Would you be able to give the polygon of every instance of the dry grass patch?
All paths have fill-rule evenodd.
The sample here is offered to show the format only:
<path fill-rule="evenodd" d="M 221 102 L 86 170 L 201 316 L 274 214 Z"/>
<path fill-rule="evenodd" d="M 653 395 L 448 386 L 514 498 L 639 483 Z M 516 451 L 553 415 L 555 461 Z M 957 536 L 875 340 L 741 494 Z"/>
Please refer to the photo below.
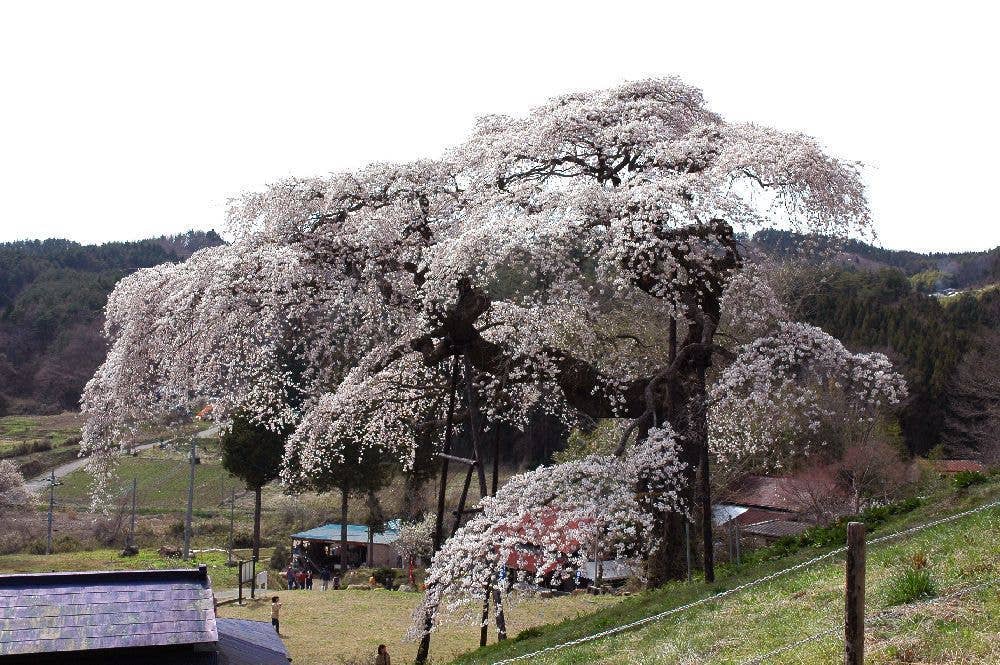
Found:
<path fill-rule="evenodd" d="M 294 662 L 315 665 L 338 664 L 362 658 L 367 654 L 373 654 L 378 644 L 386 643 L 395 663 L 413 662 L 416 652 L 417 643 L 404 641 L 404 636 L 410 625 L 412 613 L 421 600 L 421 594 L 389 591 L 314 591 L 277 592 L 283 604 L 281 623 L 283 636 Z M 507 611 L 508 630 L 511 637 L 532 626 L 560 621 L 595 611 L 617 601 L 614 597 L 567 596 L 547 599 L 526 599 Z M 431 658 L 434 663 L 448 662 L 461 654 L 478 647 L 479 628 L 467 625 L 449 625 L 434 633 L 431 642 Z M 270 615 L 270 592 L 263 592 L 267 597 L 243 606 L 227 605 L 219 608 L 219 616 L 269 621 Z M 495 631 L 491 624 L 490 641 L 495 640 Z"/>

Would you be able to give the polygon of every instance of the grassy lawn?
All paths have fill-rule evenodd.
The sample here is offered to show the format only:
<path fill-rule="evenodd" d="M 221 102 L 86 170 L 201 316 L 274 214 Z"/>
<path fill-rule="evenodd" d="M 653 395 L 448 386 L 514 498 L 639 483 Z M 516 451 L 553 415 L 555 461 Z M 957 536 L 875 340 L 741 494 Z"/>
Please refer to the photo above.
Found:
<path fill-rule="evenodd" d="M 843 620 L 843 556 L 837 557 L 749 590 L 710 602 L 631 631 L 549 654 L 530 662 L 558 663 L 739 663 L 827 628 L 837 628 L 839 633 L 765 660 L 769 663 L 827 663 L 843 659 L 839 630 Z M 991 663 L 1000 662 L 1000 584 L 957 600 L 928 606 L 906 605 L 901 616 L 870 626 L 867 663 Z M 871 614 L 887 608 L 894 584 L 916 557 L 925 557 L 939 596 L 969 584 L 1000 578 L 1000 509 L 993 509 L 871 548 L 868 553 L 867 584 L 867 611 Z M 488 663 L 604 630 L 690 602 L 820 554 L 827 550 L 810 550 L 748 570 L 724 566 L 715 585 L 677 583 L 626 599 L 614 606 L 585 617 L 541 628 L 542 635 L 517 643 L 487 647 L 458 660 L 463 663 Z M 951 495 L 947 500 L 927 502 L 924 506 L 878 532 L 887 533 L 997 498 L 1000 492 L 996 482 Z"/>
<path fill-rule="evenodd" d="M 386 644 L 395 663 L 413 662 L 416 652 L 417 643 L 402 641 L 410 625 L 412 612 L 420 602 L 421 594 L 389 591 L 314 591 L 277 591 L 282 600 L 282 633 L 294 662 L 315 665 L 338 664 L 374 653 L 379 642 Z M 509 635 L 515 636 L 524 629 L 541 624 L 555 622 L 588 613 L 619 600 L 613 597 L 568 596 L 557 598 L 524 600 L 508 610 L 507 615 Z M 431 641 L 431 658 L 434 663 L 447 662 L 478 645 L 479 627 L 470 625 L 449 625 L 434 634 Z M 247 618 L 266 621 L 270 619 L 269 601 L 265 599 L 245 606 L 227 605 L 219 608 L 219 617 Z M 490 639 L 496 638 L 491 624 Z"/>
<path fill-rule="evenodd" d="M 35 573 L 57 571 L 158 569 L 195 567 L 200 564 L 207 564 L 212 583 L 214 588 L 229 588 L 236 585 L 236 569 L 226 566 L 226 554 L 219 552 L 209 552 L 197 553 L 193 560 L 185 562 L 181 559 L 160 557 L 155 550 L 144 549 L 135 557 L 119 557 L 119 550 L 102 549 L 97 550 L 46 555 L 14 554 L 0 556 L 0 573 Z"/>

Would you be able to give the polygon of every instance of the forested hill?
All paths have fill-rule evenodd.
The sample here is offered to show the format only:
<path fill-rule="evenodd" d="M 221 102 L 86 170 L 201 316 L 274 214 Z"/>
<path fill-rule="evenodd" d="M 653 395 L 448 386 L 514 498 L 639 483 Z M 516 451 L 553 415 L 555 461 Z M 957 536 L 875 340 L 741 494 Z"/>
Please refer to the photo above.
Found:
<path fill-rule="evenodd" d="M 902 250 L 889 250 L 856 240 L 850 240 L 838 246 L 836 256 L 844 266 L 870 270 L 885 268 L 895 268 L 902 272 L 920 293 L 932 293 L 952 289 L 959 290 L 978 287 L 1000 282 L 1000 246 L 990 250 L 970 252 L 924 253 Z M 804 240 L 803 236 L 785 231 L 765 230 L 754 235 L 752 242 L 773 254 L 784 255 L 793 252 L 801 246 Z"/>
<path fill-rule="evenodd" d="M 133 242 L 113 242 L 100 245 L 82 245 L 66 240 L 23 241 L 0 244 L 0 413 L 42 413 L 77 408 L 82 387 L 103 359 L 106 349 L 101 333 L 102 311 L 108 295 L 116 282 L 137 269 L 185 259 L 199 249 L 224 242 L 216 232 L 193 232 Z"/>

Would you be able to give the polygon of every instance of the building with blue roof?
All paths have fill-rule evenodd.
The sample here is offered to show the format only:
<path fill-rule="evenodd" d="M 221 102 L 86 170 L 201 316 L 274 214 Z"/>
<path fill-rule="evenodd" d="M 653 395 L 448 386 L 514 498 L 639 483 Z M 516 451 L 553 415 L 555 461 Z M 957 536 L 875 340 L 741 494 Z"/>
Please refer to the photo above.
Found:
<path fill-rule="evenodd" d="M 342 563 L 347 569 L 364 565 L 372 567 L 399 567 L 401 563 L 400 558 L 393 545 L 398 538 L 400 524 L 400 520 L 390 520 L 382 532 L 372 531 L 365 525 L 347 524 L 347 546 L 346 557 L 341 554 L 341 523 L 327 524 L 291 535 L 293 554 L 304 559 L 303 563 L 314 568 L 334 570 L 341 570 Z"/>

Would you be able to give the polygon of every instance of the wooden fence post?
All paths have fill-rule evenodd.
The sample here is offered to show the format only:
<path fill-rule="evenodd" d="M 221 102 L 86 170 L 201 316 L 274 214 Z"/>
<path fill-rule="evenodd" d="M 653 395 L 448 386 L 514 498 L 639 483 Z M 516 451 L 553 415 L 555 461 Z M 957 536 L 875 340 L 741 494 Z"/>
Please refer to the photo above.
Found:
<path fill-rule="evenodd" d="M 845 593 L 845 665 L 863 665 L 864 656 L 865 622 L 865 580 L 866 558 L 865 524 L 857 522 L 850 522 L 847 529 L 847 551 Z"/>

